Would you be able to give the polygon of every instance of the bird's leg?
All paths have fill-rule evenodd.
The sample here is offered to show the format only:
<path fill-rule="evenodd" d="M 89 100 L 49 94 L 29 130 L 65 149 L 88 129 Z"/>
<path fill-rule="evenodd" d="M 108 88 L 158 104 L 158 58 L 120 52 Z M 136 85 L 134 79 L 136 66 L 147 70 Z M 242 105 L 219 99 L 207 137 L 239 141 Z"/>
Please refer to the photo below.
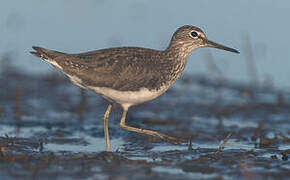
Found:
<path fill-rule="evenodd" d="M 124 108 L 124 110 L 122 114 L 122 117 L 120 122 L 120 126 L 124 129 L 130 131 L 137 132 L 137 133 L 149 135 L 160 138 L 165 141 L 175 144 L 181 144 L 182 142 L 182 140 L 160 133 L 159 132 L 145 129 L 138 128 L 129 126 L 125 124 L 126 115 L 128 110 Z"/>
<path fill-rule="evenodd" d="M 109 134 L 108 127 L 108 120 L 109 116 L 112 106 L 112 104 L 109 104 L 103 118 L 104 127 L 104 131 L 106 144 L 106 151 L 109 152 L 110 150 Z"/>

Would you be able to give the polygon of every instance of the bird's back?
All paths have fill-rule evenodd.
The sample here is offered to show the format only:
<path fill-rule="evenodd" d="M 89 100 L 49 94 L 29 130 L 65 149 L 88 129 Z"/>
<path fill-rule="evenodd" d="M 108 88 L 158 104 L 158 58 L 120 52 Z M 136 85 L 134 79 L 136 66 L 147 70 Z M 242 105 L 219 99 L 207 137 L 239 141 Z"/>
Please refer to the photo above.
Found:
<path fill-rule="evenodd" d="M 136 91 L 142 88 L 146 88 L 150 90 L 154 90 L 158 89 L 165 84 L 168 80 L 171 67 L 170 61 L 166 59 L 162 51 L 158 51 L 150 49 L 133 47 L 124 47 L 105 49 L 77 54 L 68 54 L 37 47 L 39 48 L 34 48 L 37 52 L 33 54 L 41 57 L 62 70 L 66 74 L 70 77 L 75 77 L 81 80 L 81 86 L 106 87 L 120 91 Z M 50 57 L 53 59 L 49 60 L 42 57 Z M 58 63 L 56 65 L 50 62 Z"/>

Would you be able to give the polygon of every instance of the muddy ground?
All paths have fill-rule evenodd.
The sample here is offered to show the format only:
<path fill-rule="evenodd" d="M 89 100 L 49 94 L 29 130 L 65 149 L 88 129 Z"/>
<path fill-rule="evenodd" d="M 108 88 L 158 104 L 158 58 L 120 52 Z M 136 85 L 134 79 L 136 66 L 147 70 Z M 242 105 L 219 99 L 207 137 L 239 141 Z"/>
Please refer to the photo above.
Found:
<path fill-rule="evenodd" d="M 290 177 L 290 130 L 289 126 L 290 112 L 290 89 L 282 91 L 276 89 L 271 86 L 253 87 L 223 80 L 209 79 L 199 76 L 192 77 L 183 76 L 176 85 L 156 100 L 131 108 L 128 115 L 127 123 L 134 126 L 157 130 L 187 140 L 183 145 L 173 145 L 158 139 L 126 131 L 119 127 L 121 108 L 115 104 L 109 122 L 112 153 L 106 153 L 102 121 L 102 116 L 108 103 L 100 97 L 88 91 L 84 91 L 73 85 L 63 76 L 55 71 L 44 76 L 26 75 L 5 67 L 0 77 L 0 179 L 121 179 L 256 179 L 286 179 Z M 217 150 L 228 135 L 228 140 L 220 150 Z"/>

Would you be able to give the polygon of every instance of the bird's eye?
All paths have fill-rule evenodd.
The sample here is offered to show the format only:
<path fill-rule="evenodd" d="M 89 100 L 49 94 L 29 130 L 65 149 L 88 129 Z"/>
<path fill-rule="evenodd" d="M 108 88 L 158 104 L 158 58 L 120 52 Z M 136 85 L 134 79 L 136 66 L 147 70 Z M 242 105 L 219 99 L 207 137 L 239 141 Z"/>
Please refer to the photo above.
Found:
<path fill-rule="evenodd" d="M 195 38 L 196 37 L 198 37 L 198 33 L 196 31 L 192 31 L 191 34 L 191 36 Z"/>

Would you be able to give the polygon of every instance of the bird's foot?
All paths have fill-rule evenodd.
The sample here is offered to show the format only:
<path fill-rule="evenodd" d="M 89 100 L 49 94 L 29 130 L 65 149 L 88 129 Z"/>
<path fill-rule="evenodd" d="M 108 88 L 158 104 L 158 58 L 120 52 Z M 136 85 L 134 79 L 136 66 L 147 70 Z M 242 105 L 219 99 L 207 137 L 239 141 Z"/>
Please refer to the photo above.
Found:
<path fill-rule="evenodd" d="M 181 144 L 187 141 L 183 140 L 185 139 L 179 138 L 178 138 L 170 136 L 164 134 L 158 133 L 158 137 L 165 141 L 171 143 L 171 144 L 175 144 L 179 145 L 177 144 Z"/>

